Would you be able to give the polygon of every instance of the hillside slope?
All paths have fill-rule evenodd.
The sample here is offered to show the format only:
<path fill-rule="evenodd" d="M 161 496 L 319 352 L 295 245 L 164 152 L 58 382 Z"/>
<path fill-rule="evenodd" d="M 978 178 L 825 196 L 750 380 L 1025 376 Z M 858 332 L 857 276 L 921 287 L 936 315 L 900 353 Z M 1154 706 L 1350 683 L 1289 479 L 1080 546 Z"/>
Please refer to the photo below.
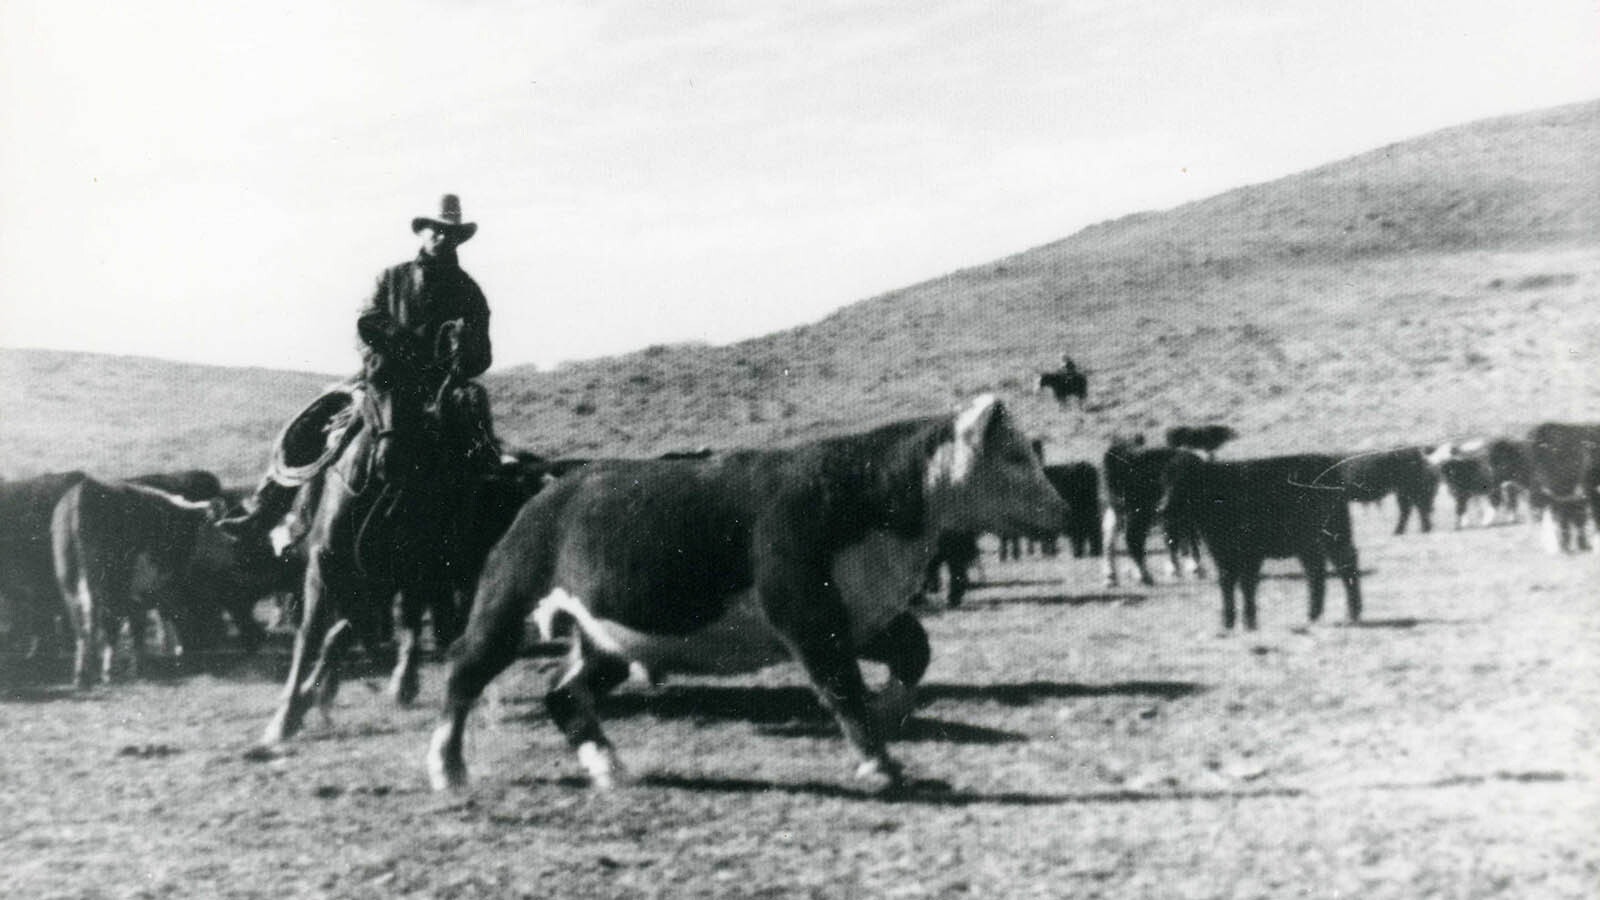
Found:
<path fill-rule="evenodd" d="M 727 346 L 665 346 L 542 372 L 517 367 L 488 376 L 502 433 L 511 443 L 548 453 L 646 455 L 670 449 L 781 443 L 941 409 L 978 391 L 995 390 L 1016 404 L 1030 428 L 1048 438 L 1052 457 L 1096 455 L 1110 433 L 1224 418 L 1245 433 L 1236 453 L 1314 448 L 1360 448 L 1486 432 L 1519 431 L 1538 419 L 1600 417 L 1600 166 L 1600 101 L 1464 125 L 1163 212 L 1142 213 L 1087 228 L 1069 238 L 851 305 L 817 323 Z M 254 477 L 274 429 L 327 378 L 33 351 L 0 352 L 0 473 L 11 475 L 76 465 L 116 474 L 160 466 L 207 465 L 234 479 Z M 1067 350 L 1092 374 L 1087 410 L 1064 412 L 1031 393 L 1031 376 Z"/>

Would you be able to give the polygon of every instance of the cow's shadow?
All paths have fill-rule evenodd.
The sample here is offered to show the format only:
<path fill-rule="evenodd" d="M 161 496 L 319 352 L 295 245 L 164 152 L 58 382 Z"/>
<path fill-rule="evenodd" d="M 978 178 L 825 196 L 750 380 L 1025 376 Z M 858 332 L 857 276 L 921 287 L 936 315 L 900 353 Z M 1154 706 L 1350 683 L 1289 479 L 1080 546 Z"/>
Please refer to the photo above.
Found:
<path fill-rule="evenodd" d="M 1365 619 L 1353 622 L 1341 621 L 1330 623 L 1335 627 L 1362 629 L 1411 629 L 1424 626 L 1463 626 L 1485 623 L 1486 619 L 1449 619 L 1410 617 L 1395 617 L 1382 619 Z"/>
<path fill-rule="evenodd" d="M 1083 594 L 1065 594 L 1058 592 L 1013 594 L 1000 597 L 966 597 L 959 608 L 989 608 L 1016 605 L 1036 605 L 1040 606 L 1061 605 L 1067 606 L 1116 605 L 1137 605 L 1147 601 L 1147 595 L 1136 593 L 1106 592 Z"/>
<path fill-rule="evenodd" d="M 818 737 L 838 734 L 834 720 L 824 711 L 809 688 L 798 686 L 771 687 L 710 685 L 673 685 L 653 691 L 625 692 L 609 695 L 601 706 L 601 717 L 612 719 L 638 716 L 705 723 L 732 721 L 752 723 L 760 733 L 786 737 Z M 1045 681 L 977 685 L 930 683 L 920 686 L 917 693 L 920 705 L 942 700 L 998 704 L 1017 708 L 1047 701 L 1087 697 L 1136 696 L 1177 699 L 1203 692 L 1204 686 L 1190 682 L 1168 681 L 1132 681 L 1096 685 Z M 908 719 L 894 737 L 895 741 L 991 744 L 1027 741 L 1026 735 L 917 714 Z"/>
<path fill-rule="evenodd" d="M 786 782 L 746 778 L 683 775 L 667 772 L 641 774 L 636 783 L 646 787 L 714 794 L 751 795 L 776 793 L 897 805 L 957 808 L 975 806 L 1036 807 L 1144 803 L 1157 803 L 1303 797 L 1306 791 L 1296 787 L 1266 787 L 1205 790 L 1183 789 L 1159 790 L 1114 789 L 1067 793 L 1015 791 L 988 791 L 954 788 L 949 783 L 935 779 L 912 779 L 900 788 L 875 793 L 849 784 L 816 781 Z M 515 783 L 528 787 L 551 786 L 579 790 L 591 790 L 588 780 L 575 775 L 554 778 L 534 777 L 516 778 Z"/>
<path fill-rule="evenodd" d="M 1294 569 L 1274 572 L 1263 572 L 1260 577 L 1262 581 L 1306 581 L 1305 572 L 1301 569 Z M 1369 567 L 1358 568 L 1358 576 L 1364 579 L 1376 574 L 1377 569 Z M 1338 581 L 1339 575 L 1336 571 L 1330 569 L 1326 573 L 1327 578 L 1334 581 Z"/>

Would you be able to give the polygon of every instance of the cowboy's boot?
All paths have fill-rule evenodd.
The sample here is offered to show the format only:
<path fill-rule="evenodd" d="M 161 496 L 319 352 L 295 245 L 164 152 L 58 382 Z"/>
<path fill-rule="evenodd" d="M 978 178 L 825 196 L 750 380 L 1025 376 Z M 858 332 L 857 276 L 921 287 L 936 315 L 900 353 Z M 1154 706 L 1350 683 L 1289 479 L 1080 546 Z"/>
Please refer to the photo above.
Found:
<path fill-rule="evenodd" d="M 237 538 L 265 534 L 278 524 L 289 511 L 299 488 L 286 486 L 269 477 L 264 479 L 246 505 L 250 508 L 246 514 L 218 520 L 217 527 L 230 536 Z"/>

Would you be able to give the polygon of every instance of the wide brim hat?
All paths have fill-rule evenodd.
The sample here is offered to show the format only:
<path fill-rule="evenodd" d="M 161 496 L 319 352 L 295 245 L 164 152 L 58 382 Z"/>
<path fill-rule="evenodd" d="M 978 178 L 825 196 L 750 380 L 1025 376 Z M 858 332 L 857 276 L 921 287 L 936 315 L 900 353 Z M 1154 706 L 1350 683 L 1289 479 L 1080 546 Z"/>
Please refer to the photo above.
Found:
<path fill-rule="evenodd" d="M 454 234 L 458 242 L 465 242 L 475 235 L 478 225 L 471 222 L 463 222 L 459 198 L 453 194 L 442 195 L 440 203 L 440 212 L 435 216 L 420 216 L 413 218 L 411 225 L 414 234 L 420 232 L 425 226 Z"/>

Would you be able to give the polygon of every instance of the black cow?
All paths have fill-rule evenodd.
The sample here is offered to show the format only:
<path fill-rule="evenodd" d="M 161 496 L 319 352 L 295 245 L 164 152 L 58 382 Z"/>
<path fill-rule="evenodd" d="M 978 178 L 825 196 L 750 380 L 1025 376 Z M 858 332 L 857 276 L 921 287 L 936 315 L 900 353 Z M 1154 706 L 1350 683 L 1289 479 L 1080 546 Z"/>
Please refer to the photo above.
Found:
<path fill-rule="evenodd" d="M 1038 374 L 1035 392 L 1047 390 L 1053 395 L 1059 405 L 1066 407 L 1068 399 L 1075 398 L 1080 409 L 1086 400 L 1087 386 L 1087 377 L 1083 372 L 1060 370 Z"/>
<path fill-rule="evenodd" d="M 1389 450 L 1346 455 L 1341 458 L 1338 473 L 1350 500 L 1366 503 L 1377 503 L 1390 494 L 1395 495 L 1399 508 L 1399 517 L 1393 533 L 1399 535 L 1405 532 L 1412 510 L 1416 510 L 1421 532 L 1430 532 L 1433 505 L 1440 481 L 1440 473 L 1429 463 L 1425 449 L 1417 447 L 1403 447 Z"/>
<path fill-rule="evenodd" d="M 1163 510 L 1169 521 L 1197 533 L 1211 552 L 1221 590 L 1223 628 L 1235 627 L 1235 586 L 1243 596 L 1243 627 L 1257 629 L 1256 591 L 1263 562 L 1268 558 L 1298 557 L 1304 570 L 1309 590 L 1309 619 L 1318 620 L 1323 612 L 1327 563 L 1331 560 L 1345 587 L 1348 619 L 1358 621 L 1362 605 L 1356 549 L 1353 542 L 1346 489 L 1340 479 L 1337 456 L 1310 454 L 1231 462 L 1210 462 L 1194 454 L 1185 453 L 1173 459 L 1163 474 Z"/>
<path fill-rule="evenodd" d="M 1103 553 L 1102 523 L 1099 473 L 1092 463 L 1080 461 L 1070 463 L 1044 466 L 1045 476 L 1066 504 L 1068 513 L 1061 527 L 1071 547 L 1074 557 L 1099 556 Z"/>
<path fill-rule="evenodd" d="M 1552 423 L 1536 425 L 1528 436 L 1533 495 L 1544 512 L 1547 548 L 1554 552 L 1587 551 L 1589 547 L 1586 531 L 1586 519 L 1592 515 L 1600 524 L 1600 424 Z"/>
<path fill-rule="evenodd" d="M 1170 461 L 1183 451 L 1168 447 L 1146 447 L 1142 436 L 1115 439 L 1103 458 L 1105 509 L 1102 526 L 1103 570 L 1105 582 L 1109 587 L 1118 585 L 1117 552 L 1119 534 L 1142 584 L 1155 584 L 1146 562 L 1146 541 L 1151 529 L 1159 520 L 1158 512 L 1162 495 L 1162 473 Z M 1194 537 L 1163 523 L 1163 539 L 1167 549 L 1171 574 L 1176 575 L 1181 571 L 1180 557 L 1188 556 L 1195 575 L 1203 575 Z"/>
<path fill-rule="evenodd" d="M 925 568 L 922 589 L 912 597 L 913 605 L 923 605 L 928 597 L 941 591 L 941 569 L 948 569 L 948 589 L 946 593 L 947 606 L 953 608 L 960 605 L 970 585 L 970 569 L 981 556 L 977 533 L 966 531 L 940 533 L 938 537 L 935 552 Z"/>
<path fill-rule="evenodd" d="M 1196 450 L 1205 453 L 1210 459 L 1220 447 L 1238 436 L 1237 432 L 1229 426 L 1217 424 L 1200 426 L 1176 426 L 1168 429 L 1166 433 L 1166 445 L 1172 448 Z"/>
<path fill-rule="evenodd" d="M 0 484 L 0 600 L 5 604 L 12 629 L 12 640 L 21 642 L 28 656 L 36 653 L 44 641 L 54 636 L 58 619 L 66 614 L 55 576 L 51 538 L 51 520 L 55 506 L 67 491 L 87 477 L 82 471 L 46 475 Z"/>
<path fill-rule="evenodd" d="M 113 651 L 121 622 L 127 621 L 132 637 L 131 677 L 137 677 L 140 666 L 146 612 L 155 606 L 157 593 L 187 569 L 195 558 L 227 547 L 231 542 L 211 526 L 224 511 L 221 503 L 194 502 L 151 488 L 124 483 L 106 484 L 87 477 L 71 487 L 54 507 L 51 528 L 55 577 L 74 621 L 77 642 L 73 681 L 80 688 L 88 688 L 93 680 L 92 661 L 100 656 L 99 678 L 110 681 Z"/>
<path fill-rule="evenodd" d="M 741 672 L 796 659 L 862 761 L 856 775 L 886 787 L 900 782 L 900 767 L 887 752 L 880 714 L 872 714 L 857 658 L 883 661 L 890 671 L 890 683 L 877 697 L 880 713 L 898 722 L 930 659 L 926 633 L 907 607 L 942 532 L 1052 529 L 1065 511 L 1001 403 L 985 396 L 955 415 L 909 421 L 788 449 L 726 452 L 704 460 L 596 461 L 557 480 L 528 503 L 488 558 L 465 634 L 453 649 L 444 710 L 427 755 L 435 789 L 464 784 L 463 730 L 468 713 L 485 686 L 516 658 L 530 612 L 544 634 L 573 633 L 572 654 L 546 695 L 546 707 L 598 787 L 608 787 L 621 772 L 595 713 L 596 703 L 640 666 L 654 677 L 672 671 Z"/>

